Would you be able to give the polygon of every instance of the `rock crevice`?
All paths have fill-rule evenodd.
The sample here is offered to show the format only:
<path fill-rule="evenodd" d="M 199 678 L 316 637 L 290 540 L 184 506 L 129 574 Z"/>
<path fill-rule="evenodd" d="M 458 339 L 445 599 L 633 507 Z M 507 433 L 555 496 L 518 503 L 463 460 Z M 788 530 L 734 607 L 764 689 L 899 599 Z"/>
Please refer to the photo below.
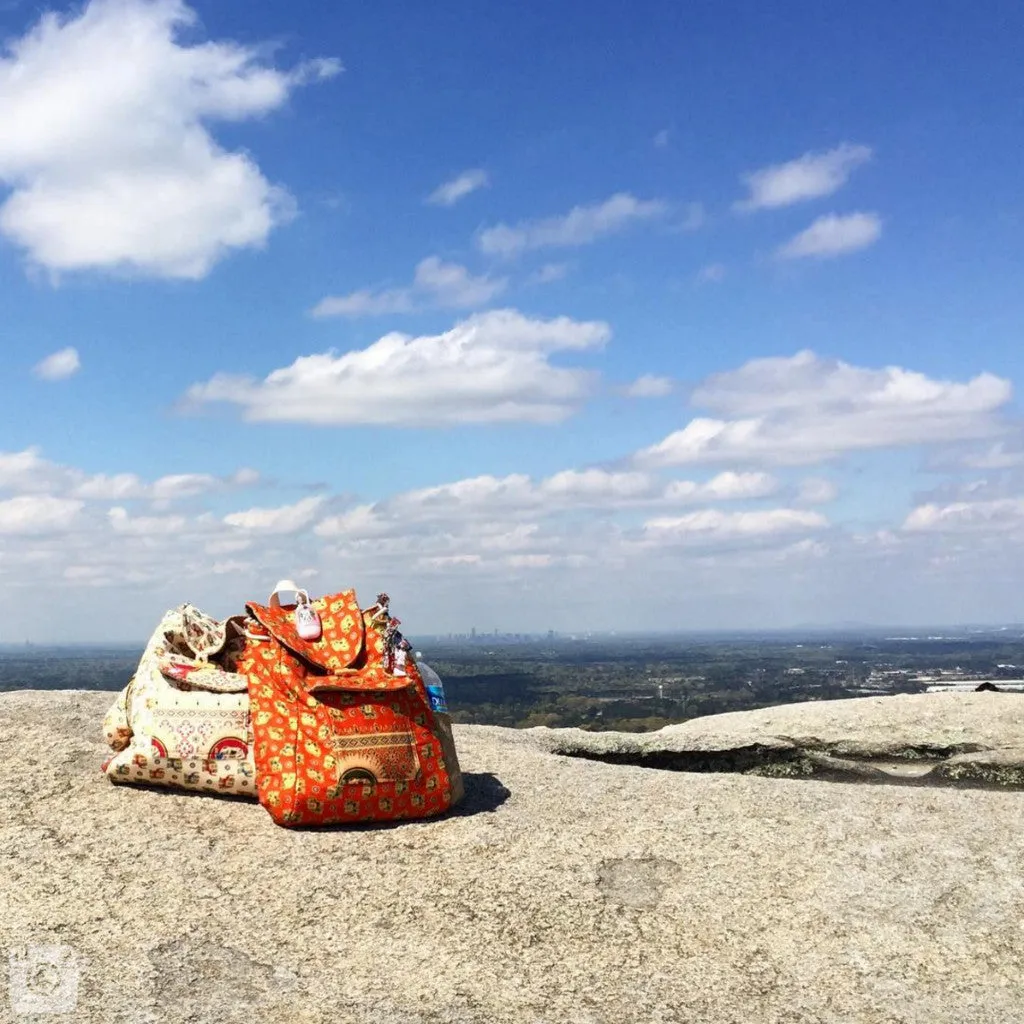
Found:
<path fill-rule="evenodd" d="M 895 747 L 884 756 L 845 754 L 837 744 L 793 743 L 792 747 L 752 744 L 721 750 L 660 750 L 648 748 L 631 751 L 591 751 L 577 747 L 553 748 L 552 753 L 613 764 L 687 773 L 732 773 L 770 778 L 785 778 L 900 785 L 942 785 L 972 788 L 999 788 L 1024 789 L 1024 750 L 1008 759 L 974 744 L 960 744 L 947 748 Z"/>
<path fill-rule="evenodd" d="M 537 744 L 552 754 L 616 764 L 687 773 L 725 773 L 768 777 L 900 785 L 1024 789 L 1024 695 L 970 694 L 875 698 L 791 705 L 697 719 L 648 734 L 599 733 L 580 730 L 529 730 Z M 799 729 L 814 724 L 813 734 Z"/>

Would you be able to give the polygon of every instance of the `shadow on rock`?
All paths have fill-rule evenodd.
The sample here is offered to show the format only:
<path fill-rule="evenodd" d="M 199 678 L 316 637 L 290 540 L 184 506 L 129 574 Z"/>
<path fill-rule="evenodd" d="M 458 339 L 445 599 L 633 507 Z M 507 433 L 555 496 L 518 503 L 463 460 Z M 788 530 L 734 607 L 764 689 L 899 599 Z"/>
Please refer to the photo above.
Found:
<path fill-rule="evenodd" d="M 510 790 L 492 773 L 471 773 L 463 773 L 465 795 L 458 805 L 447 813 L 436 818 L 403 819 L 394 821 L 351 822 L 320 825 L 305 825 L 294 827 L 291 831 L 323 832 L 328 831 L 360 831 L 390 829 L 429 824 L 433 821 L 456 817 L 464 817 L 496 811 L 511 795 Z M 117 787 L 162 797 L 212 798 L 226 803 L 258 805 L 253 796 L 217 791 L 196 791 L 124 782 Z"/>
<path fill-rule="evenodd" d="M 463 773 L 465 792 L 464 798 L 451 812 L 451 816 L 468 816 L 480 813 L 493 812 L 507 800 L 512 793 L 494 774 L 486 773 Z"/>

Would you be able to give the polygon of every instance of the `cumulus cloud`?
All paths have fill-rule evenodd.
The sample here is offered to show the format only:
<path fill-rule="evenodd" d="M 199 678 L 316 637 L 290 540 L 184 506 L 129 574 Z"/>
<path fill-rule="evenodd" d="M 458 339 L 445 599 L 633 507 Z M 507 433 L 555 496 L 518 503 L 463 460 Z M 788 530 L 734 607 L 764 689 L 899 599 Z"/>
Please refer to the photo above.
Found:
<path fill-rule="evenodd" d="M 986 501 L 964 501 L 945 504 L 928 503 L 914 508 L 905 519 L 903 529 L 910 532 L 950 533 L 1024 531 L 1024 498 L 1013 497 Z"/>
<path fill-rule="evenodd" d="M 711 376 L 692 393 L 692 404 L 735 418 L 697 418 L 656 444 L 637 453 L 635 463 L 646 468 L 689 464 L 761 461 L 789 464 L 813 464 L 852 451 L 898 447 L 994 437 L 1007 429 L 997 414 L 1013 394 L 1009 381 L 985 372 L 964 383 L 938 380 L 898 367 L 873 370 L 821 358 L 808 350 L 789 357 L 752 360 L 737 370 Z"/>
<path fill-rule="evenodd" d="M 48 356 L 33 367 L 34 374 L 41 379 L 49 381 L 57 381 L 66 379 L 74 375 L 79 370 L 81 365 L 78 351 L 73 347 L 67 347 Z"/>
<path fill-rule="evenodd" d="M 449 568 L 472 568 L 475 579 L 490 579 L 499 590 L 510 586 L 509 570 L 535 573 L 591 571 L 613 573 L 616 580 L 639 568 L 641 559 L 656 558 L 655 547 L 636 526 L 637 513 L 677 513 L 681 508 L 735 503 L 762 498 L 776 491 L 779 483 L 767 474 L 726 472 L 705 480 L 665 480 L 644 472 L 594 468 L 565 470 L 540 479 L 521 474 L 476 477 L 404 492 L 323 518 L 313 532 L 326 542 L 325 556 L 348 566 L 392 560 L 433 580 L 443 580 Z M 689 551 L 720 545 L 725 529 L 717 536 L 694 537 Z M 787 545 L 801 538 L 795 526 L 784 536 Z M 594 586 L 609 586 L 609 578 L 595 577 Z M 766 532 L 759 543 L 770 543 Z"/>
<path fill-rule="evenodd" d="M 486 275 L 474 276 L 462 265 L 445 262 L 435 255 L 421 261 L 416 268 L 413 283 L 406 287 L 375 291 L 363 289 L 344 296 L 327 296 L 310 311 L 314 317 L 357 316 L 408 313 L 427 307 L 454 308 L 470 308 L 487 304 L 504 291 L 508 283 L 508 278 L 492 278 Z"/>
<path fill-rule="evenodd" d="M 51 533 L 69 529 L 83 507 L 83 502 L 46 495 L 20 495 L 0 502 L 0 535 Z"/>
<path fill-rule="evenodd" d="M 293 504 L 271 508 L 255 508 L 226 515 L 223 520 L 227 525 L 246 531 L 262 534 L 291 534 L 303 529 L 313 523 L 325 500 L 321 495 L 302 499 Z"/>
<path fill-rule="evenodd" d="M 158 277 L 200 279 L 230 250 L 263 246 L 272 228 L 291 217 L 294 203 L 286 191 L 268 182 L 248 153 L 223 149 L 210 132 L 210 123 L 257 118 L 281 107 L 298 86 L 336 75 L 341 67 L 335 60 L 312 61 L 285 72 L 266 64 L 257 49 L 226 40 L 189 44 L 180 38 L 198 24 L 196 14 L 181 0 L 95 0 L 66 17 L 48 12 L 28 34 L 7 43 L 0 63 L 0 179 L 12 192 L 0 208 L 0 232 L 25 252 L 33 263 L 55 272 L 89 269 L 128 270 Z"/>
<path fill-rule="evenodd" d="M 1007 402 L 1012 392 L 1010 382 L 984 372 L 965 384 L 931 379 L 921 373 L 893 367 L 876 370 L 857 367 L 839 360 L 825 359 L 808 350 L 803 350 L 790 357 L 773 357 L 751 360 L 737 370 L 711 375 L 693 391 L 692 399 L 695 404 L 731 415 L 760 415 L 768 413 L 800 411 L 808 406 L 861 406 L 899 415 L 905 412 L 916 418 L 923 410 L 933 415 L 940 411 L 946 414 L 986 412 Z"/>
<path fill-rule="evenodd" d="M 65 642 L 98 637 L 139 642 L 163 609 L 186 598 L 208 605 L 210 582 L 231 569 L 231 595 L 222 607 L 237 609 L 238 587 L 253 594 L 291 565 L 295 540 L 279 532 L 286 524 L 268 515 L 252 529 L 232 527 L 199 502 L 190 501 L 185 511 L 156 514 L 130 507 L 128 501 L 145 500 L 150 508 L 181 498 L 201 499 L 237 486 L 249 486 L 259 479 L 254 470 L 242 469 L 225 478 L 204 474 L 172 474 L 150 484 L 129 473 L 90 474 L 46 460 L 36 448 L 14 453 L 0 453 L 0 536 L 17 537 L 17 543 L 0 544 L 0 575 L 17 608 L 20 588 L 29 586 L 61 628 L 43 639 Z M 127 630 L 114 637 L 100 606 L 72 595 L 83 586 L 98 591 L 108 587 L 121 604 L 116 628 Z M 110 507 L 108 498 L 113 493 L 126 498 Z M 181 594 L 182 580 L 188 581 L 189 594 Z M 125 600 L 125 588 L 131 588 L 132 598 Z M 248 550 L 243 562 L 235 553 Z M 316 553 L 308 550 L 304 562 Z"/>
<path fill-rule="evenodd" d="M 71 470 L 43 458 L 38 447 L 31 447 L 19 452 L 0 452 L 0 491 L 12 491 L 16 493 L 36 493 L 64 488 L 70 478 Z"/>
<path fill-rule="evenodd" d="M 149 537 L 154 536 L 177 536 L 186 528 L 187 520 L 181 515 L 161 516 L 131 516 L 124 507 L 112 507 L 108 512 L 108 519 L 112 528 L 118 533 Z"/>
<path fill-rule="evenodd" d="M 778 483 L 772 475 L 762 472 L 746 472 L 740 473 L 728 471 L 719 474 L 704 483 L 697 483 L 690 481 L 673 481 L 666 488 L 664 497 L 668 503 L 692 501 L 724 501 L 760 498 L 773 494 L 778 488 Z"/>
<path fill-rule="evenodd" d="M 485 187 L 489 184 L 489 177 L 485 170 L 479 169 L 471 169 L 463 172 L 452 179 L 442 184 L 430 194 L 426 201 L 430 204 L 448 207 L 452 206 L 473 192 Z"/>
<path fill-rule="evenodd" d="M 828 214 L 818 218 L 807 228 L 795 236 L 777 250 L 777 258 L 785 260 L 807 258 L 829 258 L 867 248 L 881 238 L 882 224 L 880 217 L 874 213 L 857 213 L 845 215 Z"/>
<path fill-rule="evenodd" d="M 316 527 L 317 534 L 324 537 L 371 538 L 386 536 L 408 536 L 428 528 L 434 533 L 439 523 L 454 532 L 472 523 L 500 524 L 521 515 L 535 518 L 584 511 L 611 511 L 635 508 L 704 504 L 719 501 L 739 501 L 767 496 L 777 490 L 777 481 L 768 474 L 723 472 L 706 481 L 677 480 L 665 481 L 645 472 L 592 469 L 562 471 L 537 481 L 522 473 L 499 477 L 485 475 L 398 494 L 378 503 L 358 506 L 343 513 L 323 519 Z"/>
<path fill-rule="evenodd" d="M 640 398 L 646 398 L 665 397 L 673 391 L 674 385 L 672 378 L 650 374 L 645 374 L 638 378 L 622 390 L 627 397 Z"/>
<path fill-rule="evenodd" d="M 742 179 L 749 191 L 748 197 L 733 204 L 738 211 L 749 211 L 787 206 L 799 202 L 831 195 L 844 185 L 854 170 L 871 159 L 872 151 L 868 146 L 843 143 L 833 149 L 819 153 L 809 152 L 798 158 L 784 163 L 767 167 L 742 175 Z"/>
<path fill-rule="evenodd" d="M 669 212 L 668 204 L 659 200 L 641 200 L 628 193 L 618 193 L 601 203 L 588 206 L 576 206 L 566 215 L 527 221 L 511 226 L 502 223 L 481 231 L 477 238 L 477 246 L 484 254 L 511 257 L 525 251 L 549 247 L 574 247 L 591 243 L 602 237 L 622 231 L 635 224 L 662 218 Z"/>
<path fill-rule="evenodd" d="M 188 389 L 186 407 L 221 401 L 239 406 L 248 421 L 298 422 L 325 425 L 369 424 L 411 426 L 434 426 L 469 423 L 523 422 L 552 423 L 566 419 L 592 390 L 594 374 L 584 370 L 553 365 L 547 357 L 555 352 L 579 352 L 602 347 L 611 331 L 603 322 L 582 322 L 563 317 L 547 320 L 530 318 L 510 308 L 473 315 L 442 334 L 414 337 L 396 332 L 387 334 L 367 348 L 338 355 L 332 352 L 301 357 L 289 366 L 272 371 L 264 380 L 222 375 Z"/>
<path fill-rule="evenodd" d="M 670 480 L 641 469 L 570 469 L 543 477 L 477 477 L 401 492 L 334 516 L 325 497 L 223 514 L 197 503 L 166 515 L 55 493 L 29 492 L 0 501 L 0 532 L 18 539 L 0 547 L 8 636 L 54 638 L 33 632 L 21 595 L 30 587 L 61 625 L 61 641 L 112 635 L 101 612 L 115 596 L 122 600 L 118 639 L 141 641 L 165 608 L 187 597 L 219 616 L 240 611 L 242 599 L 263 596 L 268 582 L 285 576 L 308 581 L 314 564 L 325 581 L 321 590 L 351 584 L 360 594 L 393 593 L 410 628 L 427 633 L 494 622 L 511 629 L 646 628 L 773 625 L 832 618 L 903 616 L 913 607 L 916 619 L 965 607 L 974 619 L 1015 599 L 1024 562 L 1024 498 L 932 501 L 908 518 L 907 529 L 882 528 L 860 535 L 830 524 L 820 511 L 765 497 L 798 491 L 763 472 L 722 472 L 707 478 Z M 38 487 L 55 478 L 39 455 L 0 460 L 8 481 Z M 823 497 L 808 483 L 802 498 Z M 82 587 L 95 592 L 96 600 L 82 601 Z"/>
<path fill-rule="evenodd" d="M 930 469 L 942 471 L 965 469 L 988 471 L 1004 471 L 1024 466 L 1024 441 L 1019 432 L 1015 437 L 1005 440 L 1000 440 L 980 446 L 976 445 L 953 445 L 946 449 L 935 453 L 929 464 Z"/>
<path fill-rule="evenodd" d="M 797 498 L 800 503 L 810 505 L 828 504 L 836 499 L 839 493 L 839 487 L 832 481 L 824 478 L 810 477 L 800 481 Z"/>
<path fill-rule="evenodd" d="M 218 477 L 210 474 L 192 473 L 167 475 L 148 482 L 134 473 L 88 474 L 76 468 L 65 466 L 43 458 L 38 447 L 31 447 L 19 452 L 0 452 L 0 490 L 23 494 L 50 492 L 72 498 L 97 501 L 114 500 L 149 500 L 157 502 L 167 502 L 235 488 L 251 487 L 260 481 L 259 473 L 249 468 L 243 468 L 226 477 Z"/>
<path fill-rule="evenodd" d="M 660 545 L 678 542 L 685 543 L 760 538 L 779 534 L 823 529 L 829 525 L 827 519 L 818 512 L 786 508 L 764 510 L 723 512 L 717 509 L 701 510 L 674 517 L 661 517 L 648 520 L 643 526 L 644 540 Z"/>

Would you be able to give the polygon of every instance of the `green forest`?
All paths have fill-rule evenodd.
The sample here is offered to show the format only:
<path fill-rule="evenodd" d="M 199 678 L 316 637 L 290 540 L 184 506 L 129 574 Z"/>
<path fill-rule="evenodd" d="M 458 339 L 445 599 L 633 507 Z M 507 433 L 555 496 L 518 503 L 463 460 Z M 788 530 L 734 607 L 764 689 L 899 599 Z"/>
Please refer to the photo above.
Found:
<path fill-rule="evenodd" d="M 1021 676 L 1024 663 L 1024 637 L 1017 631 L 948 638 L 897 639 L 868 635 L 662 637 L 532 638 L 418 638 L 416 648 L 443 679 L 454 722 L 523 727 L 540 726 L 647 731 L 695 717 L 801 701 L 837 699 L 883 693 L 922 692 L 917 674 L 943 672 L 1001 680 Z M 24 688 L 118 690 L 128 681 L 141 654 L 141 647 L 21 647 L 0 648 L 0 691 Z"/>

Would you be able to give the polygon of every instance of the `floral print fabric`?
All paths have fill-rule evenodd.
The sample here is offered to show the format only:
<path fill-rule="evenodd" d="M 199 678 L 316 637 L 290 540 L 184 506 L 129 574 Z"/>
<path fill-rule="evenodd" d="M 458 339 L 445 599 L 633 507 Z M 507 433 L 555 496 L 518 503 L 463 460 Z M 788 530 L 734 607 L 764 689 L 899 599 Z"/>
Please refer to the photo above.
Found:
<path fill-rule="evenodd" d="M 360 610 L 353 590 L 311 602 L 321 618 L 323 632 L 319 641 L 303 641 L 296 634 L 291 608 L 247 605 L 252 620 L 238 669 L 248 676 L 259 800 L 277 823 L 289 826 L 415 818 L 441 814 L 462 797 L 462 782 L 449 727 L 432 712 L 425 687 L 413 659 L 406 659 L 405 676 L 392 675 L 385 667 L 385 638 L 377 616 Z"/>
<path fill-rule="evenodd" d="M 218 622 L 187 603 L 166 613 L 149 641 L 132 680 L 118 696 L 104 720 L 104 733 L 115 754 L 103 766 L 112 782 L 140 783 L 255 797 L 255 769 L 251 752 L 251 729 L 247 680 L 235 671 L 238 657 L 245 647 L 241 617 Z"/>

